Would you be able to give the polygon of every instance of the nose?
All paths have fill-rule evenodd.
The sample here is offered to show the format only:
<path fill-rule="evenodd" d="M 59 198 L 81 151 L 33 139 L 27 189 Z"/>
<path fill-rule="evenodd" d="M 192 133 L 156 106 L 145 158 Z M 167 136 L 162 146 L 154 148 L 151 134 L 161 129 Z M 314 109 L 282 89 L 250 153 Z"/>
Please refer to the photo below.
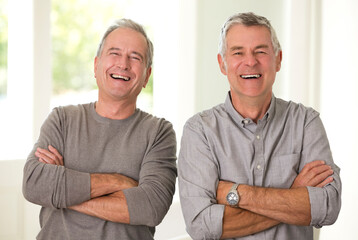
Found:
<path fill-rule="evenodd" d="M 124 55 L 120 57 L 117 62 L 117 66 L 121 69 L 124 70 L 128 70 L 130 68 L 130 64 L 129 57 L 128 57 Z"/>
<path fill-rule="evenodd" d="M 255 56 L 256 55 L 250 54 L 246 54 L 245 57 L 244 61 L 246 65 L 252 67 L 250 66 L 255 66 L 257 63 L 258 62 Z"/>

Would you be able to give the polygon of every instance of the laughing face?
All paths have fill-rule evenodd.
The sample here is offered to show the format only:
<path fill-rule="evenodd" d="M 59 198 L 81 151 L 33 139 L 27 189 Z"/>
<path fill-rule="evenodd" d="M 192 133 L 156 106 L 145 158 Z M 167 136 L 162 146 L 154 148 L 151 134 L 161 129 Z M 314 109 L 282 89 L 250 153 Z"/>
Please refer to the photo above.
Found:
<path fill-rule="evenodd" d="M 260 26 L 250 26 L 248 27 L 240 24 L 236 24 L 230 28 L 226 36 L 226 42 L 227 46 L 224 58 L 224 60 L 221 55 L 218 55 L 218 59 L 221 71 L 223 74 L 227 75 L 230 85 L 231 95 L 233 100 L 239 98 L 247 97 L 254 98 L 259 98 L 264 100 L 271 99 L 272 91 L 272 86 L 274 82 L 276 74 L 280 69 L 282 55 L 280 51 L 276 56 L 273 49 L 270 32 L 266 27 Z"/>
<path fill-rule="evenodd" d="M 147 83 L 151 72 L 151 68 L 147 68 L 146 57 L 147 44 L 143 34 L 128 28 L 118 28 L 109 34 L 106 39 L 100 56 L 95 58 L 94 72 L 99 90 L 99 101 L 103 100 L 108 101 L 126 101 L 129 103 L 135 103 L 138 95 Z"/>

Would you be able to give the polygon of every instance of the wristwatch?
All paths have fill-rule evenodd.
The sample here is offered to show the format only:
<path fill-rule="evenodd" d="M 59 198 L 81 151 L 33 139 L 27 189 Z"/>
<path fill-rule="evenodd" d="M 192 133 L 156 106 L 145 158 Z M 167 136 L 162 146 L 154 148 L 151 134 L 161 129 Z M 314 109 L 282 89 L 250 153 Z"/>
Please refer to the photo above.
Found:
<path fill-rule="evenodd" d="M 226 197 L 227 203 L 232 207 L 237 207 L 237 203 L 238 204 L 240 199 L 239 195 L 237 191 L 237 189 L 239 185 L 240 184 L 233 184 L 233 185 L 230 190 Z"/>

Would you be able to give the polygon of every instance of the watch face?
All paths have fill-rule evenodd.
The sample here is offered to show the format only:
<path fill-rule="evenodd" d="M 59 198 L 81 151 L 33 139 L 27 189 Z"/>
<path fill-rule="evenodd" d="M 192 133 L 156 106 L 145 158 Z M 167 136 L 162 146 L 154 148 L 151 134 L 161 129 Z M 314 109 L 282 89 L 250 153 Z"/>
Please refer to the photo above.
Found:
<path fill-rule="evenodd" d="M 238 198 L 237 194 L 233 193 L 234 192 L 229 192 L 229 193 L 226 198 L 228 203 L 230 204 L 228 205 L 236 205 L 238 202 Z"/>

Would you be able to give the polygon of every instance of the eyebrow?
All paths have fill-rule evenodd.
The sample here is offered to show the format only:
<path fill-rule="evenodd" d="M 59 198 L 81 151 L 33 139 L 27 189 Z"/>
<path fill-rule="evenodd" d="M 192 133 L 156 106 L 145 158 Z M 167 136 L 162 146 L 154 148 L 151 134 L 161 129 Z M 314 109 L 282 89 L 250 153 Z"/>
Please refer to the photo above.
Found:
<path fill-rule="evenodd" d="M 242 50 L 244 48 L 240 46 L 234 46 L 230 48 L 230 51 Z"/>
<path fill-rule="evenodd" d="M 265 44 L 262 44 L 255 47 L 255 49 L 258 49 L 263 48 L 268 49 L 269 47 L 269 46 Z"/>
<path fill-rule="evenodd" d="M 234 46 L 230 48 L 230 52 L 231 51 L 241 50 L 245 48 L 241 46 L 240 46 Z M 267 49 L 269 48 L 269 46 L 265 44 L 260 44 L 262 45 L 259 45 L 254 48 L 255 50 L 258 49 L 264 48 Z"/>
<path fill-rule="evenodd" d="M 142 61 L 144 60 L 144 56 L 140 53 L 136 51 L 133 51 L 129 53 L 132 54 L 136 55 L 140 57 Z M 121 48 L 113 47 L 111 49 L 110 47 L 107 51 L 107 53 L 111 51 L 119 51 L 123 50 Z"/>

